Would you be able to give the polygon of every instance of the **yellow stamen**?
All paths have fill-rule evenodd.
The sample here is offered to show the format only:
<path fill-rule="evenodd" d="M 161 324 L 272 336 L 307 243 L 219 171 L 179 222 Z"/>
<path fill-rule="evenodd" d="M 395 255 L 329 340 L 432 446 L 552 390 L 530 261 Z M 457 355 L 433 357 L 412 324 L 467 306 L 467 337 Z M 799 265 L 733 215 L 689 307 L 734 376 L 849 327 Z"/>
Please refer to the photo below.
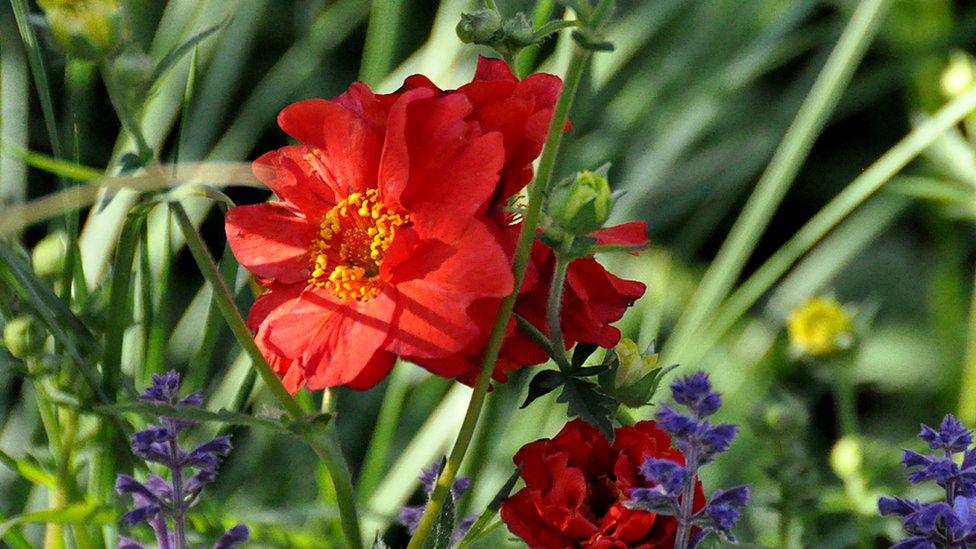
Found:
<path fill-rule="evenodd" d="M 362 193 L 352 193 L 327 212 L 320 225 L 319 236 L 312 245 L 309 282 L 315 286 L 328 288 L 338 297 L 345 300 L 369 301 L 380 293 L 383 283 L 379 276 L 384 254 L 392 243 L 398 228 L 409 221 L 407 214 L 399 214 L 381 202 L 376 189 L 369 189 Z"/>

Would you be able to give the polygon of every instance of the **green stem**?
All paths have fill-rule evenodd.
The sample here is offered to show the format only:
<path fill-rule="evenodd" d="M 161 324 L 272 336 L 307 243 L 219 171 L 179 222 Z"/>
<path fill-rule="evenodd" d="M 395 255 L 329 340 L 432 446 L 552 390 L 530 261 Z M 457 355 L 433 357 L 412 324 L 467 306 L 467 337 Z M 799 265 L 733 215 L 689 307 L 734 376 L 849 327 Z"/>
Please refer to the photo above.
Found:
<path fill-rule="evenodd" d="M 664 363 L 684 362 L 684 354 L 714 310 L 725 297 L 742 271 L 756 244 L 785 195 L 813 145 L 816 138 L 828 120 L 872 39 L 890 0 L 864 0 L 858 6 L 787 132 L 717 255 L 705 274 L 699 287 L 677 324 L 673 336 L 668 340 L 663 359 Z"/>
<path fill-rule="evenodd" d="M 848 370 L 854 365 L 847 363 L 835 365 L 834 394 L 839 431 L 844 436 L 856 436 L 859 432 L 856 409 L 856 388 Z"/>
<path fill-rule="evenodd" d="M 103 81 L 110 100 L 113 105 L 126 132 L 135 140 L 139 158 L 144 165 L 154 158 L 154 153 L 152 148 L 148 143 L 142 130 L 140 123 L 129 107 L 125 97 L 124 91 L 117 81 L 111 67 L 103 63 L 100 68 L 102 73 Z"/>
<path fill-rule="evenodd" d="M 539 164 L 538 172 L 528 191 L 528 207 L 525 213 L 513 260 L 514 287 L 512 293 L 503 299 L 489 338 L 471 398 L 457 439 L 414 534 L 409 543 L 408 549 L 418 549 L 423 546 L 439 515 L 470 443 L 482 409 L 489 383 L 518 294 L 527 268 L 529 255 L 539 220 L 543 196 L 549 185 L 553 173 L 565 123 L 590 53 L 577 47 L 570 62 L 562 91 L 556 104 Z"/>
<path fill-rule="evenodd" d="M 203 276 L 212 287 L 214 300 L 238 342 L 251 359 L 255 369 L 272 395 L 294 420 L 303 420 L 306 414 L 298 401 L 294 399 L 268 364 L 254 340 L 252 335 L 234 302 L 232 293 L 209 252 L 182 205 L 175 201 L 171 206 L 172 212 L 184 235 L 187 245 Z M 342 528 L 348 544 L 354 549 L 361 549 L 363 545 L 350 471 L 342 455 L 334 429 L 329 428 L 327 441 L 304 430 L 299 435 L 315 452 L 327 469 L 334 484 Z"/>
<path fill-rule="evenodd" d="M 571 238 L 563 249 L 557 252 L 555 265 L 547 303 L 547 317 L 551 352 L 554 359 L 560 367 L 571 364 L 566 354 L 561 325 L 561 308 L 565 282 L 571 258 L 564 251 L 571 243 Z"/>
<path fill-rule="evenodd" d="M 967 425 L 976 424 L 976 275 L 975 273 L 971 290 L 970 309 L 969 314 L 966 350 L 960 387 L 958 410 L 960 419 Z"/>

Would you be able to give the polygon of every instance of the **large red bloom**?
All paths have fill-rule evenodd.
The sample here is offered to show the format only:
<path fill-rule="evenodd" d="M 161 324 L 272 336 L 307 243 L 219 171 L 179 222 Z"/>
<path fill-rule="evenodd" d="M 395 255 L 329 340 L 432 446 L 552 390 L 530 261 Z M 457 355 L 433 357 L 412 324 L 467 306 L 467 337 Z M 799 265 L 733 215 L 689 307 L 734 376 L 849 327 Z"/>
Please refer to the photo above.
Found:
<path fill-rule="evenodd" d="M 291 392 L 306 384 L 311 389 L 342 385 L 366 389 L 384 378 L 399 354 L 419 361 L 456 354 L 480 337 L 481 329 L 468 308 L 478 300 L 498 300 L 513 289 L 507 241 L 492 207 L 502 189 L 520 189 L 531 176 L 531 163 L 539 152 L 561 81 L 552 75 L 535 75 L 519 82 L 501 61 L 481 60 L 473 82 L 456 91 L 441 91 L 423 77 L 411 77 L 396 94 L 378 95 L 359 82 L 335 100 L 307 100 L 290 105 L 279 116 L 279 126 L 302 144 L 267 153 L 254 163 L 254 172 L 279 197 L 277 202 L 232 208 L 225 219 L 228 240 L 238 260 L 268 288 L 251 309 L 248 322 L 264 355 Z"/>
<path fill-rule="evenodd" d="M 522 539 L 533 549 L 590 548 L 611 549 L 661 549 L 673 547 L 677 528 L 676 519 L 651 512 L 629 509 L 623 504 L 632 488 L 654 486 L 640 476 L 639 467 L 649 457 L 670 459 L 684 464 L 684 456 L 670 445 L 670 437 L 652 421 L 642 421 L 633 426 L 617 428 L 613 445 L 597 430 L 578 418 L 568 424 L 553 438 L 536 441 L 523 446 L 514 457 L 526 486 L 510 497 L 501 507 L 501 516 L 511 532 Z M 705 500 L 700 483 L 696 487 L 694 510 L 704 507 Z"/>

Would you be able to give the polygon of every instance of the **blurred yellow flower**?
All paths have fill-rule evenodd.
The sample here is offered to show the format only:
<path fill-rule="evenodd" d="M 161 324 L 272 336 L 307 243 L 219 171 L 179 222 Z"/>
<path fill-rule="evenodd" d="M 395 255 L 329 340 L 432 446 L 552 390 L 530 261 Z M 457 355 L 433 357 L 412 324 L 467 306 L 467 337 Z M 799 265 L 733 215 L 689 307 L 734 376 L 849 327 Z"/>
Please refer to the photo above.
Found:
<path fill-rule="evenodd" d="M 813 357 L 819 357 L 831 354 L 849 347 L 852 341 L 852 319 L 841 303 L 832 298 L 815 297 L 793 310 L 787 321 L 787 328 L 790 343 L 794 350 L 801 354 Z"/>
<path fill-rule="evenodd" d="M 88 58 L 96 58 L 116 50 L 121 43 L 121 38 L 123 33 L 121 9 L 118 0 L 38 0 L 47 17 L 55 37 L 65 50 L 76 56 Z"/>

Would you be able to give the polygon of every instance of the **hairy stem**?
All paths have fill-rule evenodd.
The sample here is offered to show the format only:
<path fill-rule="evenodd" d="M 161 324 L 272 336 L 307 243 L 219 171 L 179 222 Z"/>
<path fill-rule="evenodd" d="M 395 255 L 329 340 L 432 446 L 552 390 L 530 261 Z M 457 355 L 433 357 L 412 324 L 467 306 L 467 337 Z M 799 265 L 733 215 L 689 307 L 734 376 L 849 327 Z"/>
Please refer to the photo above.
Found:
<path fill-rule="evenodd" d="M 562 91 L 556 104 L 541 157 L 537 174 L 528 191 L 528 207 L 525 213 L 513 260 L 514 287 L 511 294 L 503 299 L 491 331 L 475 385 L 458 437 L 411 540 L 407 549 L 418 549 L 423 546 L 439 515 L 470 443 L 479 419 L 491 377 L 503 340 L 527 267 L 531 247 L 539 220 L 543 198 L 552 177 L 565 123 L 590 53 L 580 48 L 576 48 L 570 63 Z"/>
<path fill-rule="evenodd" d="M 572 238 L 567 236 L 568 240 L 564 243 L 563 248 L 556 253 L 556 260 L 547 303 L 547 315 L 551 352 L 554 359 L 561 368 L 571 363 L 566 353 L 561 324 L 561 311 L 564 288 L 569 264 L 572 258 L 564 251 L 572 245 Z"/>

